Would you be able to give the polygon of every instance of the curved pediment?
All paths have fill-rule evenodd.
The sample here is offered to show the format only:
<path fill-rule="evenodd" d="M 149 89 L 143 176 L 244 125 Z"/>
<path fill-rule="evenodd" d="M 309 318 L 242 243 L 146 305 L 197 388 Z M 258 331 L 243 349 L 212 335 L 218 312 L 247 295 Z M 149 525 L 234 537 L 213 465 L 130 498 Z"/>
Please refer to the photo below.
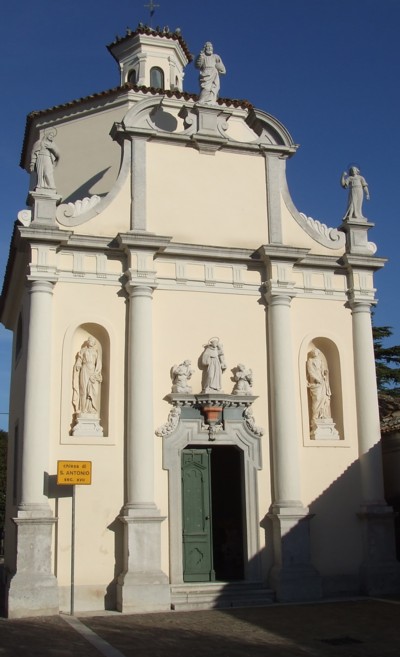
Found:
<path fill-rule="evenodd" d="M 258 151 L 271 150 L 287 155 L 293 154 L 297 148 L 290 134 L 279 121 L 267 113 L 252 108 L 226 104 L 202 105 L 191 100 L 172 98 L 165 95 L 145 99 L 138 102 L 127 113 L 121 123 L 114 127 L 115 133 L 145 136 L 151 139 L 165 139 L 190 142 L 197 148 L 212 151 L 214 142 L 215 149 L 223 148 Z"/>
<path fill-rule="evenodd" d="M 246 122 L 259 137 L 260 144 L 268 143 L 287 148 L 294 152 L 299 147 L 294 142 L 289 132 L 282 123 L 281 123 L 273 116 L 261 110 L 252 109 Z"/>

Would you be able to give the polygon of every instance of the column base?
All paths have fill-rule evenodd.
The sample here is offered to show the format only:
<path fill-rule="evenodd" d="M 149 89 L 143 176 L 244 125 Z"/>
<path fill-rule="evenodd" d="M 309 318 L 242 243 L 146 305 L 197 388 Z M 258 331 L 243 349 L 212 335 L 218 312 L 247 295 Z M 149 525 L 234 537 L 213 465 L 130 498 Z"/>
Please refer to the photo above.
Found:
<path fill-rule="evenodd" d="M 142 508 L 126 508 L 120 519 L 124 524 L 124 551 L 125 569 L 118 578 L 117 585 L 117 610 L 126 613 L 139 613 L 169 610 L 171 606 L 170 589 L 168 577 L 161 569 L 161 523 L 165 518 L 159 515 L 159 510 L 155 507 L 146 507 Z"/>
<path fill-rule="evenodd" d="M 310 541 L 309 522 L 313 516 L 299 503 L 284 505 L 273 505 L 268 517 L 272 520 L 275 563 L 270 573 L 270 585 L 274 590 L 278 601 L 285 602 L 311 600 L 316 600 L 322 598 L 322 587 L 321 578 L 318 572 L 312 565 L 310 559 Z"/>
<path fill-rule="evenodd" d="M 363 537 L 364 557 L 360 572 L 362 592 L 370 596 L 396 594 L 400 593 L 400 563 L 396 560 L 393 514 L 392 508 L 383 503 L 362 506 L 359 515 L 363 524 Z"/>
<path fill-rule="evenodd" d="M 52 529 L 56 519 L 48 515 L 49 509 L 42 509 L 42 517 L 38 517 L 39 507 L 28 511 L 22 510 L 14 520 L 17 526 L 17 562 L 16 571 L 9 583 L 7 601 L 8 618 L 20 618 L 34 616 L 54 615 L 59 613 L 58 585 L 56 577 L 51 573 L 52 565 L 51 547 L 52 543 Z"/>
<path fill-rule="evenodd" d="M 34 573 L 16 573 L 10 581 L 6 605 L 7 605 L 7 617 L 11 619 L 39 616 L 59 615 L 59 606 L 58 587 L 57 580 L 54 576 Z"/>

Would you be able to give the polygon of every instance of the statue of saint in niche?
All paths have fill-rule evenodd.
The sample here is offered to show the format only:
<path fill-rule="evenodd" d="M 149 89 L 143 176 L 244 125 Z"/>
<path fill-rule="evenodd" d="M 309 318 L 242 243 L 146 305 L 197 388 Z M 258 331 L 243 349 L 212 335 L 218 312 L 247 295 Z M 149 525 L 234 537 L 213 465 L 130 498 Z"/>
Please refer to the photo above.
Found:
<path fill-rule="evenodd" d="M 331 391 L 329 381 L 329 373 L 324 356 L 319 349 L 315 348 L 310 351 L 306 364 L 307 376 L 307 386 L 310 392 L 311 408 L 311 428 L 314 429 L 317 427 L 317 420 L 324 419 L 331 419 L 331 409 L 330 405 L 331 395 Z"/>
<path fill-rule="evenodd" d="M 342 174 L 341 183 L 342 187 L 349 190 L 348 200 L 348 204 L 344 218 L 344 220 L 352 219 L 361 220 L 365 220 L 365 219 L 362 213 L 362 206 L 364 195 L 368 201 L 370 199 L 368 185 L 364 177 L 360 175 L 360 170 L 354 166 L 349 168 L 349 173 L 345 172 Z"/>
<path fill-rule="evenodd" d="M 102 367 L 101 358 L 96 347 L 97 343 L 94 337 L 89 336 L 78 353 L 75 360 L 73 382 L 73 405 L 76 413 L 93 415 L 99 418 L 100 410 L 100 384 L 102 381 Z"/>
<path fill-rule="evenodd" d="M 54 129 L 46 132 L 43 137 L 35 142 L 32 149 L 30 167 L 31 172 L 36 171 L 37 179 L 37 188 L 47 189 L 51 189 L 55 190 L 54 169 L 58 162 L 60 157 L 58 149 L 53 140 L 56 135 L 56 130 Z"/>
<path fill-rule="evenodd" d="M 200 357 L 200 366 L 203 370 L 202 383 L 202 393 L 209 393 L 220 392 L 222 389 L 222 374 L 225 370 L 226 366 L 224 357 L 223 346 L 218 337 L 212 337 L 204 347 L 204 351 Z"/>
<path fill-rule="evenodd" d="M 211 42 L 206 42 L 195 62 L 195 66 L 200 70 L 199 76 L 200 90 L 199 103 L 208 104 L 215 104 L 217 100 L 220 87 L 220 83 L 219 74 L 225 74 L 226 70 L 221 58 L 213 52 L 213 46 Z"/>

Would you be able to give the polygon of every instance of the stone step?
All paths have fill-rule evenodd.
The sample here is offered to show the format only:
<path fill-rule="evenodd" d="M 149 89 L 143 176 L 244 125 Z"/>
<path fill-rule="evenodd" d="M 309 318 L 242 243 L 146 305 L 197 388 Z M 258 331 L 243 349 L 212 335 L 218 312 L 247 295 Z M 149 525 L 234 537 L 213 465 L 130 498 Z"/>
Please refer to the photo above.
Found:
<path fill-rule="evenodd" d="M 171 608 L 175 610 L 187 610 L 262 606 L 268 605 L 274 603 L 274 594 L 272 590 L 265 588 L 260 584 L 212 582 L 208 583 L 200 583 L 173 585 L 171 587 Z"/>

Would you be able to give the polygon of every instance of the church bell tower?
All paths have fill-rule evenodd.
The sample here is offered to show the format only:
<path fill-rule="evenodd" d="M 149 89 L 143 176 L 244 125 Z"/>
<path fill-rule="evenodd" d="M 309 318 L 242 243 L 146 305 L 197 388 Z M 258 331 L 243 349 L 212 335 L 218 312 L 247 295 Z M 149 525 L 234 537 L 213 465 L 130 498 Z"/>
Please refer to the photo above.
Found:
<path fill-rule="evenodd" d="M 108 49 L 119 65 L 120 71 L 120 81 L 121 85 L 128 83 L 139 86 L 143 86 L 166 90 L 183 90 L 184 67 L 191 61 L 192 57 L 185 42 L 181 36 L 179 27 L 172 33 L 168 27 L 154 29 L 139 23 L 138 28 L 133 31 L 128 28 L 125 37 L 116 37 L 115 41 L 109 45 Z"/>

